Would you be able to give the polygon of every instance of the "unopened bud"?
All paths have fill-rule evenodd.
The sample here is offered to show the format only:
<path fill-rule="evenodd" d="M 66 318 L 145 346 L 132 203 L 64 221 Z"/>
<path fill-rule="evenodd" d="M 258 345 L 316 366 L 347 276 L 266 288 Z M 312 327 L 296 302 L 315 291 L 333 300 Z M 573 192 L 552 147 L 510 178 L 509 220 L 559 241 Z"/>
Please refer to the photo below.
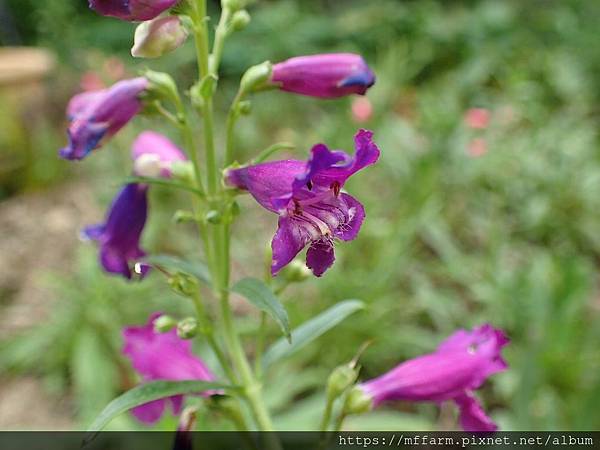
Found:
<path fill-rule="evenodd" d="M 251 21 L 251 17 L 247 10 L 241 9 L 243 10 L 236 11 L 233 16 L 231 22 L 231 31 L 240 31 L 246 28 Z"/>
<path fill-rule="evenodd" d="M 173 221 L 178 224 L 196 221 L 197 217 L 195 214 L 189 211 L 182 210 L 178 210 L 174 213 L 173 217 Z"/>
<path fill-rule="evenodd" d="M 190 297 L 196 290 L 197 288 L 197 283 L 196 279 L 189 275 L 184 273 L 179 272 L 171 276 L 168 280 L 169 286 L 176 292 L 181 295 Z"/>
<path fill-rule="evenodd" d="M 154 320 L 153 324 L 155 332 L 160 333 L 164 333 L 169 331 L 177 326 L 177 321 L 170 316 L 166 315 L 162 315 Z"/>
<path fill-rule="evenodd" d="M 134 173 L 141 177 L 146 177 L 155 178 L 160 176 L 162 169 L 160 158 L 157 154 L 145 153 L 136 158 L 134 162 Z"/>
<path fill-rule="evenodd" d="M 365 393 L 359 386 L 355 386 L 349 393 L 345 401 L 343 409 L 344 413 L 349 415 L 354 414 L 362 414 L 367 412 L 371 410 L 373 405 L 372 398 Z"/>
<path fill-rule="evenodd" d="M 216 210 L 211 210 L 209 211 L 208 211 L 205 217 L 205 218 L 208 223 L 215 224 L 220 224 L 221 222 L 222 216 L 220 212 Z"/>
<path fill-rule="evenodd" d="M 271 77 L 272 71 L 272 64 L 268 61 L 251 67 L 245 72 L 242 78 L 241 83 L 241 90 L 244 92 L 250 92 L 263 85 L 267 83 Z"/>
<path fill-rule="evenodd" d="M 252 109 L 252 103 L 249 101 L 241 101 L 237 106 L 237 112 L 242 115 L 248 115 L 251 113 Z"/>
<path fill-rule="evenodd" d="M 194 337 L 198 334 L 199 329 L 197 320 L 191 316 L 180 321 L 177 325 L 177 335 L 182 339 L 190 339 Z"/>
<path fill-rule="evenodd" d="M 221 0 L 221 4 L 223 9 L 227 8 L 233 11 L 236 11 L 241 9 L 245 7 L 247 3 L 247 0 Z"/>
<path fill-rule="evenodd" d="M 280 277 L 289 283 L 299 283 L 311 278 L 312 274 L 311 270 L 305 264 L 298 260 L 293 260 L 281 273 Z"/>
<path fill-rule="evenodd" d="M 157 58 L 176 49 L 184 43 L 187 38 L 188 33 L 178 16 L 169 16 L 167 17 L 162 17 L 141 23 L 137 28 L 135 32 L 134 45 L 131 51 L 132 56 L 143 58 Z"/>
<path fill-rule="evenodd" d="M 194 169 L 192 161 L 174 161 L 171 165 L 170 169 L 173 178 L 181 181 L 190 182 L 194 179 Z"/>
<path fill-rule="evenodd" d="M 176 83 L 170 75 L 166 73 L 148 70 L 144 73 L 144 77 L 150 82 L 146 91 L 149 99 L 154 100 L 165 98 L 172 100 L 178 99 L 179 95 Z"/>
<path fill-rule="evenodd" d="M 357 368 L 350 364 L 346 364 L 337 367 L 331 374 L 329 377 L 327 387 L 327 393 L 329 398 L 333 399 L 337 398 L 344 393 L 347 389 L 353 385 L 358 377 L 358 372 Z"/>

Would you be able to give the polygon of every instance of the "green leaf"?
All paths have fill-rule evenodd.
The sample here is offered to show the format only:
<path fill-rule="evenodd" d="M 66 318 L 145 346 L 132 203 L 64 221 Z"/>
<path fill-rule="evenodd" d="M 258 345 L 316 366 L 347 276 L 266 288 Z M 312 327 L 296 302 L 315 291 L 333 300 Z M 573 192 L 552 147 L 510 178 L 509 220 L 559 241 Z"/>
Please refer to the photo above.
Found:
<path fill-rule="evenodd" d="M 260 280 L 253 278 L 245 278 L 236 283 L 231 290 L 243 296 L 247 299 L 255 306 L 261 310 L 269 314 L 281 328 L 282 332 L 291 344 L 291 335 L 288 315 L 284 307 L 272 291 L 270 287 Z"/>
<path fill-rule="evenodd" d="M 276 361 L 293 354 L 337 325 L 350 315 L 359 310 L 364 309 L 365 305 L 361 300 L 346 300 L 337 304 L 293 330 L 291 334 L 292 342 L 290 343 L 283 339 L 278 340 L 267 350 L 263 358 L 262 364 L 265 368 Z"/>
<path fill-rule="evenodd" d="M 152 401 L 176 395 L 194 394 L 209 390 L 225 390 L 234 391 L 239 388 L 221 383 L 192 380 L 190 381 L 158 381 L 146 383 L 138 386 L 126 392 L 109 403 L 90 426 L 88 430 L 92 435 L 87 437 L 86 441 L 92 440 L 96 433 L 100 431 L 113 419 L 117 416 L 133 408 Z"/>
<path fill-rule="evenodd" d="M 168 271 L 175 271 L 182 272 L 195 277 L 199 280 L 210 284 L 210 273 L 207 266 L 203 263 L 198 261 L 190 262 L 174 256 L 168 255 L 155 255 L 147 257 L 147 261 L 151 264 L 158 266 L 167 270 Z"/>

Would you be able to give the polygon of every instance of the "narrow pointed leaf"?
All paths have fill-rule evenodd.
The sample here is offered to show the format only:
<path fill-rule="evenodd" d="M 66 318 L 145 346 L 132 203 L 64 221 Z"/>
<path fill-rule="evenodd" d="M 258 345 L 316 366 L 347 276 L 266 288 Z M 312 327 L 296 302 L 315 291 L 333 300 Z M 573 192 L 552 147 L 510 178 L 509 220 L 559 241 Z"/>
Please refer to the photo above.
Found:
<path fill-rule="evenodd" d="M 174 256 L 168 255 L 153 255 L 146 259 L 150 264 L 158 266 L 168 271 L 176 271 L 185 273 L 195 277 L 199 280 L 206 283 L 210 283 L 210 273 L 207 266 L 203 263 L 198 261 L 190 262 Z"/>
<path fill-rule="evenodd" d="M 274 362 L 291 355 L 336 326 L 346 318 L 355 312 L 365 308 L 364 302 L 357 300 L 347 300 L 337 304 L 293 330 L 291 334 L 292 338 L 291 344 L 284 339 L 281 339 L 274 343 L 266 352 L 263 358 L 262 364 L 265 368 Z"/>
<path fill-rule="evenodd" d="M 198 380 L 190 380 L 188 381 L 158 381 L 142 384 L 126 392 L 109 403 L 89 427 L 88 432 L 91 433 L 86 439 L 87 441 L 92 440 L 96 433 L 100 431 L 113 419 L 117 416 L 133 408 L 152 401 L 176 395 L 197 394 L 201 392 L 216 390 L 234 391 L 238 388 L 221 383 L 200 381 Z"/>
<path fill-rule="evenodd" d="M 288 314 L 284 307 L 272 291 L 270 287 L 260 280 L 253 278 L 245 278 L 236 283 L 231 290 L 234 292 L 243 296 L 256 307 L 270 315 L 280 327 L 282 332 L 289 342 L 291 342 L 291 335 Z"/>

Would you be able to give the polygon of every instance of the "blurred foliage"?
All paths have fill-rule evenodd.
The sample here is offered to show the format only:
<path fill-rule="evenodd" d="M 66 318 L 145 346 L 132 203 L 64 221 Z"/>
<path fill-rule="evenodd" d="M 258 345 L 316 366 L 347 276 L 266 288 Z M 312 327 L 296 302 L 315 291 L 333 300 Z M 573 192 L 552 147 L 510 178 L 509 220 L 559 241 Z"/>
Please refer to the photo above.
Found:
<path fill-rule="evenodd" d="M 325 277 L 288 290 L 286 304 L 294 327 L 343 298 L 361 298 L 369 304 L 368 310 L 355 316 L 267 375 L 269 401 L 285 429 L 315 427 L 323 404 L 323 382 L 331 369 L 351 359 L 364 341 L 374 341 L 361 358 L 364 378 L 375 376 L 407 358 L 429 351 L 454 329 L 489 322 L 506 329 L 513 341 L 506 351 L 511 370 L 494 377 L 481 392 L 485 405 L 503 429 L 597 429 L 600 425 L 600 345 L 598 273 L 600 258 L 600 154 L 599 149 L 600 47 L 596 45 L 600 3 L 592 0 L 478 1 L 370 1 L 282 0 L 260 1 L 252 11 L 253 20 L 248 29 L 232 37 L 224 57 L 224 84 L 229 88 L 218 106 L 224 110 L 241 72 L 250 64 L 308 53 L 344 50 L 362 52 L 378 74 L 378 84 L 368 93 L 376 114 L 365 124 L 352 123 L 349 98 L 327 103 L 270 91 L 255 98 L 253 116 L 240 122 L 238 158 L 243 161 L 275 140 L 293 141 L 302 156 L 316 141 L 351 150 L 351 137 L 358 125 L 373 129 L 384 154 L 379 164 L 349 182 L 347 189 L 365 203 L 368 217 L 357 241 L 336 248 L 338 261 Z M 165 308 L 177 308 L 152 277 L 140 285 L 127 285 L 101 274 L 93 264 L 80 267 L 86 289 L 69 289 L 70 307 L 57 309 L 55 325 L 42 328 L 25 339 L 24 347 L 53 344 L 35 371 L 67 385 L 80 401 L 82 423 L 104 406 L 105 400 L 121 388 L 118 326 L 143 322 L 155 299 Z M 62 57 L 67 78 L 59 92 L 64 95 L 76 72 L 93 68 L 96 54 L 127 58 L 132 26 L 88 13 L 81 1 L 7 2 L 22 42 L 47 44 Z M 249 200 L 244 200 L 235 250 L 236 271 L 260 277 L 260 254 L 276 223 Z M 401 404 L 372 416 L 354 417 L 348 426 L 365 429 L 432 429 L 444 422 L 434 406 Z M 115 181 L 97 186 L 103 205 L 112 197 L 127 154 L 108 149 L 92 158 L 92 170 Z M 145 236 L 151 247 L 177 251 L 185 248 L 189 229 L 162 222 Z M 183 83 L 193 79 L 193 55 L 189 46 L 163 60 L 140 65 L 175 71 Z M 486 130 L 471 130 L 463 120 L 468 108 L 485 107 L 492 116 Z M 171 193 L 156 193 L 153 212 L 168 220 L 173 209 Z M 19 357 L 18 346 L 10 352 L 13 369 L 33 370 Z M 487 152 L 476 157 L 468 150 L 474 139 L 485 142 Z M 256 317 L 241 317 L 240 330 L 254 332 Z M 96 371 L 108 374 L 96 392 L 91 388 Z M 131 127 L 120 143 L 134 136 Z"/>

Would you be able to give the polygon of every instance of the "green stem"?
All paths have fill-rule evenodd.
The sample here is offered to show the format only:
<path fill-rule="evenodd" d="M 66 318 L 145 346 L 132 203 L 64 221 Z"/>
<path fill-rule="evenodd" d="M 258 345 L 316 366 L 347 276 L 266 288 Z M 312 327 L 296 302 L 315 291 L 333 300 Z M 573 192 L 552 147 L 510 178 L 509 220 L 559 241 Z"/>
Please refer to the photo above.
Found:
<path fill-rule="evenodd" d="M 230 271 L 229 248 L 230 231 L 228 224 L 223 224 L 216 227 L 207 227 L 210 231 L 209 239 L 206 245 L 214 245 L 215 264 L 211 269 L 216 290 L 220 298 L 222 329 L 227 347 L 234 367 L 245 389 L 245 396 L 260 430 L 265 431 L 273 431 L 271 420 L 262 399 L 260 384 L 256 381 L 234 325 L 229 300 L 229 283 Z M 224 10 L 217 30 L 213 62 L 209 67 L 209 44 L 206 11 L 207 13 L 206 0 L 191 0 L 193 8 L 194 34 L 196 45 L 199 72 L 201 80 L 208 76 L 217 78 L 222 49 L 226 35 L 225 29 L 229 12 Z M 204 122 L 204 128 L 207 180 L 207 194 L 214 199 L 219 192 L 218 179 L 218 170 L 214 144 L 213 93 L 205 93 L 202 104 L 202 114 Z"/>
<path fill-rule="evenodd" d="M 266 337 L 267 317 L 266 313 L 261 311 L 260 318 L 260 322 L 256 344 L 255 357 L 254 364 L 254 368 L 257 378 L 262 378 L 262 357 L 265 345 Z"/>
<path fill-rule="evenodd" d="M 232 164 L 234 160 L 234 147 L 235 143 L 234 136 L 235 125 L 239 116 L 238 107 L 244 96 L 243 91 L 239 90 L 234 99 L 228 113 L 226 121 L 226 144 L 225 163 L 225 167 L 226 167 Z"/>
<path fill-rule="evenodd" d="M 330 423 L 335 399 L 331 395 L 327 395 L 327 400 L 323 416 L 321 423 L 320 430 L 325 433 L 328 429 Z"/>

